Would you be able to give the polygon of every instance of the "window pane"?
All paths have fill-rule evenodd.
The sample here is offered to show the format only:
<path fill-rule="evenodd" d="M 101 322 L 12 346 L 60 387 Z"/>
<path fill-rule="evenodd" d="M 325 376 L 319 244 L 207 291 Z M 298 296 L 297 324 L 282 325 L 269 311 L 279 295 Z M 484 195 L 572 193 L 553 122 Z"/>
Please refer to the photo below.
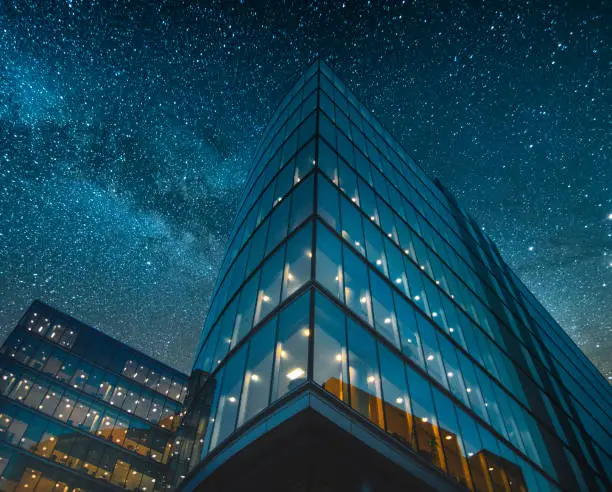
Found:
<path fill-rule="evenodd" d="M 314 381 L 319 384 L 325 389 L 343 401 L 348 401 L 348 378 L 345 323 L 345 317 L 341 309 L 336 306 L 323 295 L 317 292 L 315 298 L 314 345 Z"/>
<path fill-rule="evenodd" d="M 279 319 L 278 338 L 276 345 L 274 375 L 272 397 L 272 402 L 306 381 L 308 363 L 308 343 L 310 335 L 309 321 L 310 299 L 310 294 L 309 291 L 281 311 Z"/>
<path fill-rule="evenodd" d="M 210 449 L 213 449 L 235 430 L 236 418 L 238 410 L 238 403 L 244 371 L 246 355 L 246 346 L 244 346 L 236 353 L 230 357 L 224 370 L 224 377 L 219 399 L 218 407 L 211 442 Z"/>
<path fill-rule="evenodd" d="M 265 243 L 269 224 L 269 219 L 253 234 L 249 252 L 249 257 L 246 274 L 250 274 L 261 262 L 263 260 Z"/>
<path fill-rule="evenodd" d="M 457 481 L 469 489 L 471 489 L 471 479 L 455 414 L 454 404 L 445 396 L 434 388 L 433 393 L 437 411 L 439 427 L 447 466 L 447 472 Z"/>
<path fill-rule="evenodd" d="M 394 293 L 394 302 L 396 309 L 397 320 L 399 335 L 401 342 L 402 351 L 412 360 L 420 366 L 424 368 L 424 359 L 422 350 L 422 346 L 414 309 L 401 295 Z"/>
<path fill-rule="evenodd" d="M 339 188 L 347 194 L 352 202 L 359 205 L 359 199 L 357 187 L 357 178 L 354 172 L 344 161 L 340 160 L 339 163 Z"/>
<path fill-rule="evenodd" d="M 413 445 L 413 425 L 409 394 L 404 371 L 404 365 L 401 360 L 383 345 L 379 344 L 380 362 L 386 426 L 386 431 L 410 445 Z"/>
<path fill-rule="evenodd" d="M 292 237 L 287 244 L 287 249 L 282 300 L 285 299 L 301 287 L 304 283 L 310 279 L 311 275 L 312 239 L 312 222 L 310 222 Z"/>
<path fill-rule="evenodd" d="M 279 302 L 281 289 L 285 245 L 284 245 L 273 255 L 267 259 L 262 269 L 259 291 L 257 297 L 257 305 L 255 311 L 254 325 L 261 320 L 277 306 Z"/>
<path fill-rule="evenodd" d="M 488 417 L 483 396 L 475 373 L 475 368 L 472 362 L 469 360 L 462 354 L 458 352 L 460 366 L 466 388 L 466 392 L 468 396 L 469 405 L 474 412 L 483 419 L 488 422 Z"/>
<path fill-rule="evenodd" d="M 313 214 L 314 188 L 313 186 L 314 180 L 311 175 L 306 181 L 298 186 L 291 195 L 291 212 L 290 231 L 294 230 L 299 225 L 307 218 Z"/>
<path fill-rule="evenodd" d="M 319 160 L 318 165 L 323 172 L 333 181 L 337 184 L 338 183 L 337 160 L 338 160 L 337 155 L 332 149 L 324 140 L 320 139 L 319 142 Z"/>
<path fill-rule="evenodd" d="M 317 227 L 316 280 L 334 295 L 342 301 L 344 297 L 343 292 L 342 253 L 340 240 L 335 237 L 327 228 L 318 222 Z"/>
<path fill-rule="evenodd" d="M 259 271 L 243 286 L 240 296 L 237 313 L 235 320 L 235 324 L 233 337 L 235 341 L 233 344 L 234 345 L 246 335 L 250 330 L 252 326 L 257 297 L 257 291 L 260 273 Z"/>
<path fill-rule="evenodd" d="M 430 385 L 426 380 L 410 367 L 405 366 L 411 399 L 418 453 L 427 460 L 436 466 L 444 470 L 445 468 L 438 427 L 432 399 Z"/>
<path fill-rule="evenodd" d="M 468 398 L 462 375 L 457 358 L 457 352 L 453 344 L 447 340 L 444 336 L 439 333 L 437 333 L 439 343 L 449 388 L 454 395 L 465 404 L 468 405 Z"/>
<path fill-rule="evenodd" d="M 350 401 L 353 408 L 377 425 L 384 428 L 382 406 L 382 399 L 376 344 L 373 336 L 355 322 L 349 319 L 347 328 L 348 332 L 349 360 Z"/>
<path fill-rule="evenodd" d="M 370 278 L 372 294 L 372 303 L 375 327 L 378 332 L 380 333 L 398 348 L 400 348 L 399 340 L 393 303 L 392 288 L 377 274 L 370 269 Z"/>
<path fill-rule="evenodd" d="M 356 313 L 367 321 L 371 326 L 373 322 L 372 316 L 371 298 L 368 286 L 368 275 L 367 268 L 363 260 L 355 255 L 349 248 L 343 247 L 344 259 L 344 291 L 347 306 Z"/>
<path fill-rule="evenodd" d="M 387 264 L 384 252 L 383 240 L 381 232 L 369 221 L 365 221 L 364 225 L 367 259 L 380 271 L 386 276 L 388 276 Z"/>
<path fill-rule="evenodd" d="M 397 231 L 395 225 L 394 215 L 389 206 L 385 204 L 382 200 L 378 199 L 378 210 L 380 217 L 380 223 L 384 233 L 387 237 L 397 243 L 398 239 Z"/>
<path fill-rule="evenodd" d="M 370 187 L 361 179 L 359 179 L 359 187 L 360 203 L 360 207 L 373 222 L 378 223 L 378 213 L 376 205 L 376 201 L 374 193 Z"/>
<path fill-rule="evenodd" d="M 318 176 L 318 195 L 317 199 L 318 203 L 318 215 L 323 219 L 338 232 L 340 232 L 340 219 L 339 196 L 337 189 L 328 182 L 325 178 Z"/>
<path fill-rule="evenodd" d="M 426 297 L 422 282 L 422 277 L 421 273 L 414 263 L 406 257 L 404 259 L 406 273 L 408 281 L 408 285 L 410 292 L 410 297 L 416 305 L 428 315 L 429 315 L 429 311 Z"/>
<path fill-rule="evenodd" d="M 215 424 L 215 418 L 219 401 L 223 379 L 224 368 L 222 367 L 216 375 L 207 381 L 202 391 L 208 395 L 212 394 L 212 400 L 208 420 L 206 424 L 206 431 L 205 441 L 202 448 L 203 455 L 208 452 L 209 447 L 212 440 L 212 437 Z"/>
<path fill-rule="evenodd" d="M 300 151 L 296 158 L 296 166 L 294 176 L 294 183 L 296 184 L 301 181 L 308 172 L 314 167 L 315 163 L 315 145 L 313 139 L 309 144 Z"/>
<path fill-rule="evenodd" d="M 273 318 L 255 334 L 250 342 L 249 352 L 241 399 L 238 421 L 238 427 L 265 408 L 268 402 L 271 383 L 274 345 L 276 330 L 277 319 Z"/>
<path fill-rule="evenodd" d="M 487 468 L 485 457 L 483 452 L 477 425 L 474 420 L 461 409 L 457 409 L 457 416 L 459 425 L 463 439 L 464 451 L 468 461 L 474 488 L 477 492 L 487 492 L 492 491 L 492 485 Z"/>
<path fill-rule="evenodd" d="M 409 296 L 410 292 L 408 284 L 408 280 L 404 268 L 403 254 L 396 247 L 392 245 L 390 241 L 385 241 L 386 256 L 389 270 L 389 277 L 394 284 L 399 288 L 400 288 L 405 295 Z"/>
<path fill-rule="evenodd" d="M 270 221 L 266 250 L 266 254 L 269 254 L 286 236 L 289 220 L 290 205 L 288 200 L 284 200 L 277 204 L 275 209 L 269 219 Z"/>
<path fill-rule="evenodd" d="M 353 204 L 344 197 L 341 197 L 342 236 L 345 240 L 355 247 L 360 253 L 365 255 L 365 251 L 362 224 L 362 218 L 361 214 Z"/>
<path fill-rule="evenodd" d="M 435 379 L 447 388 L 448 386 L 444 371 L 444 369 L 436 335 L 434 326 L 419 315 L 417 316 L 417 320 L 421 337 L 426 364 L 429 375 Z"/>

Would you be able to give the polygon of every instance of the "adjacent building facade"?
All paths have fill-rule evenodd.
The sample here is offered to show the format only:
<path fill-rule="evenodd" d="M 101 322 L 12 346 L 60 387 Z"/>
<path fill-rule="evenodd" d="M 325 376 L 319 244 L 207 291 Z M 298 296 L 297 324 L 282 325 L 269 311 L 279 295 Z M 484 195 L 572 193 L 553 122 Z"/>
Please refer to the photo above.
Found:
<path fill-rule="evenodd" d="M 426 175 L 323 62 L 314 63 L 286 96 L 263 135 L 229 243 L 195 361 L 192 385 L 173 465 L 179 490 L 408 490 L 547 491 L 612 489 L 612 391 L 607 382 L 509 268 L 494 245 L 443 186 Z"/>
<path fill-rule="evenodd" d="M 187 376 L 40 302 L 32 304 L 0 350 L 0 491 L 103 491 L 122 490 L 157 491 L 169 489 L 167 464 L 172 452 L 174 440 L 187 387 Z"/>

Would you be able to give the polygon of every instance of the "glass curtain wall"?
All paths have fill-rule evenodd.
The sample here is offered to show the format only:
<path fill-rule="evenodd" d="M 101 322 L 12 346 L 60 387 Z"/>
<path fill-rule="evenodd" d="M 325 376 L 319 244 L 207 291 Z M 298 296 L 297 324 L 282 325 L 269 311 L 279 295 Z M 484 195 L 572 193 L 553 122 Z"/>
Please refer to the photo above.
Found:
<path fill-rule="evenodd" d="M 204 437 L 188 454 L 202 459 L 232 437 L 232 433 L 309 380 L 375 427 L 395 437 L 407 449 L 470 490 L 605 490 L 611 485 L 611 392 L 566 339 L 552 328 L 549 342 L 543 333 L 552 321 L 516 280 L 490 241 L 440 185 L 431 182 L 323 62 L 316 62 L 289 93 L 264 134 L 229 244 L 194 368 L 212 373 L 206 394 L 207 410 L 199 422 Z M 576 373 L 590 381 L 578 390 Z"/>

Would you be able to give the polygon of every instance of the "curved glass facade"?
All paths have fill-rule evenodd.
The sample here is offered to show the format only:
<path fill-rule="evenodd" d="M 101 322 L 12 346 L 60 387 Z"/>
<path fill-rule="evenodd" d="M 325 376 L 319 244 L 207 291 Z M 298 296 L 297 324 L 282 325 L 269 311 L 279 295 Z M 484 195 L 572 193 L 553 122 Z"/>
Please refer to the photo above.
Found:
<path fill-rule="evenodd" d="M 443 187 L 427 177 L 324 63 L 318 62 L 309 68 L 284 100 L 262 138 L 219 277 L 194 366 L 194 375 L 206 374 L 191 390 L 178 456 L 179 475 L 184 475 L 231 440 L 237 431 L 305 383 L 319 385 L 352 414 L 359 415 L 405 445 L 406 450 L 471 490 L 607 490 L 612 484 L 612 402 L 610 386 L 502 260 L 495 246 Z"/>

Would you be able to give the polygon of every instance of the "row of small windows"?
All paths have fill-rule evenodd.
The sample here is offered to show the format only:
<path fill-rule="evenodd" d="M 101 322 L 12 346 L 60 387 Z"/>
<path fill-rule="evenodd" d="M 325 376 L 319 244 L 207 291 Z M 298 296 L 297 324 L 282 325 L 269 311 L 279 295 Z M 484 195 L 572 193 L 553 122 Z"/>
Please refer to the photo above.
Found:
<path fill-rule="evenodd" d="M 448 292 L 450 281 L 454 279 L 454 274 L 431 253 L 427 255 L 425 244 L 419 237 L 409 233 L 409 229 L 397 215 L 392 213 L 390 208 L 378 200 L 361 176 L 366 176 L 367 181 L 375 186 L 378 194 L 383 193 L 394 205 L 395 210 L 403 211 L 410 224 L 416 226 L 420 225 L 422 235 L 426 222 L 418 220 L 410 204 L 398 195 L 394 188 L 387 185 L 387 181 L 380 172 L 365 159 L 357 149 L 350 150 L 350 143 L 344 151 L 344 155 L 349 155 L 360 177 L 321 140 L 319 151 L 319 164 L 332 180 L 348 194 L 353 202 L 359 204 L 374 223 L 379 224 L 396 243 L 403 243 L 404 250 L 416 259 L 415 251 L 426 259 L 421 262 L 422 268 L 433 277 L 437 278 L 436 283 Z M 464 264 L 462 259 L 454 254 L 442 240 L 433 241 L 438 235 L 433 233 L 433 229 L 429 228 L 431 233 L 426 235 L 430 238 L 429 244 L 435 244 L 435 248 L 442 251 L 441 256 L 450 262 L 454 257 L 453 268 L 462 273 L 461 278 L 470 285 L 473 292 L 485 290 L 484 299 L 490 299 L 492 293 L 487 285 Z M 485 316 L 488 312 L 478 298 L 464 300 L 460 295 L 465 289 L 455 289 L 450 294 L 459 296 L 457 300 L 476 320 L 480 319 L 483 326 L 492 337 L 499 322 L 491 315 Z M 520 338 L 521 332 L 517 325 L 513 315 L 503 304 L 503 311 L 496 310 L 498 316 L 505 320 L 516 336 Z M 521 345 L 522 356 L 527 359 L 527 366 L 533 378 L 542 387 L 542 382 L 529 352 Z M 321 132 L 327 137 L 335 131 L 331 128 L 325 131 L 325 116 L 321 116 Z M 498 333 L 494 338 L 504 347 L 503 337 Z M 461 286 L 458 279 L 451 283 Z M 545 357 L 539 357 L 538 360 L 546 361 Z M 398 226 L 401 234 L 398 240 Z M 338 132 L 338 139 L 343 135 Z M 498 298 L 502 294 L 498 290 Z"/>
<path fill-rule="evenodd" d="M 83 480 L 63 470 L 41 462 L 37 458 L 25 455 L 21 455 L 16 451 L 0 447 L 0 490 L 11 492 L 19 491 L 46 492 L 97 492 L 103 490 L 103 486 L 93 488 L 88 484 L 89 490 L 82 487 Z"/>
<path fill-rule="evenodd" d="M 127 454 L 96 440 L 80 435 L 71 429 L 48 421 L 45 417 L 31 413 L 26 410 L 10 405 L 4 407 L 0 416 L 0 440 L 60 465 L 86 474 L 95 479 L 124 487 L 130 490 L 161 490 L 162 472 L 152 464 L 148 465 L 139 458 Z M 55 490 L 44 488 L 46 474 L 38 472 L 28 476 L 23 474 L 24 457 L 15 451 L 14 455 L 3 448 L 0 452 L 3 460 L 0 464 L 0 477 L 1 490 Z"/>
<path fill-rule="evenodd" d="M 149 359 L 134 352 L 131 357 L 121 358 L 123 354 L 119 343 L 113 340 L 102 342 L 105 337 L 89 328 L 83 331 L 77 326 L 55 323 L 43 312 L 33 311 L 27 315 L 24 325 L 27 331 L 34 333 L 63 347 L 67 350 L 73 351 L 75 355 L 65 354 L 66 359 L 72 363 L 80 359 L 74 355 L 85 356 L 88 360 L 108 368 L 110 364 L 104 364 L 108 359 L 109 352 L 114 360 L 110 361 L 111 369 L 150 388 L 175 400 L 180 401 L 184 399 L 187 385 L 185 376 L 176 376 L 171 372 L 153 368 Z M 47 347 L 41 340 L 40 343 L 32 342 L 43 350 Z M 99 349 L 90 353 L 90 346 L 95 346 Z M 79 335 L 79 344 L 74 344 Z M 60 351 L 54 351 L 57 355 Z"/>
<path fill-rule="evenodd" d="M 82 396 L 86 399 L 97 398 L 115 407 L 138 416 L 162 427 L 170 429 L 176 427 L 178 421 L 174 422 L 174 416 L 169 423 L 166 419 L 179 413 L 179 404 L 139 385 L 130 382 L 110 372 L 94 367 L 82 360 L 75 358 L 58 348 L 51 347 L 43 343 L 37 348 L 37 340 L 20 335 L 15 331 L 5 343 L 6 355 L 69 386 L 77 391 L 70 391 L 78 398 L 80 390 L 90 396 Z M 0 382 L 5 388 L 9 381 L 4 377 Z"/>
<path fill-rule="evenodd" d="M 68 391 L 58 385 L 50 384 L 45 380 L 30 373 L 20 373 L 16 367 L 11 370 L 3 371 L 0 387 L 0 394 L 68 425 L 91 434 L 161 463 L 167 461 L 172 435 L 124 413 L 119 412 L 115 409 L 93 402 L 91 398 Z M 179 419 L 178 415 L 169 412 L 153 403 L 146 412 L 155 415 L 155 419 L 168 429 L 176 429 Z"/>

